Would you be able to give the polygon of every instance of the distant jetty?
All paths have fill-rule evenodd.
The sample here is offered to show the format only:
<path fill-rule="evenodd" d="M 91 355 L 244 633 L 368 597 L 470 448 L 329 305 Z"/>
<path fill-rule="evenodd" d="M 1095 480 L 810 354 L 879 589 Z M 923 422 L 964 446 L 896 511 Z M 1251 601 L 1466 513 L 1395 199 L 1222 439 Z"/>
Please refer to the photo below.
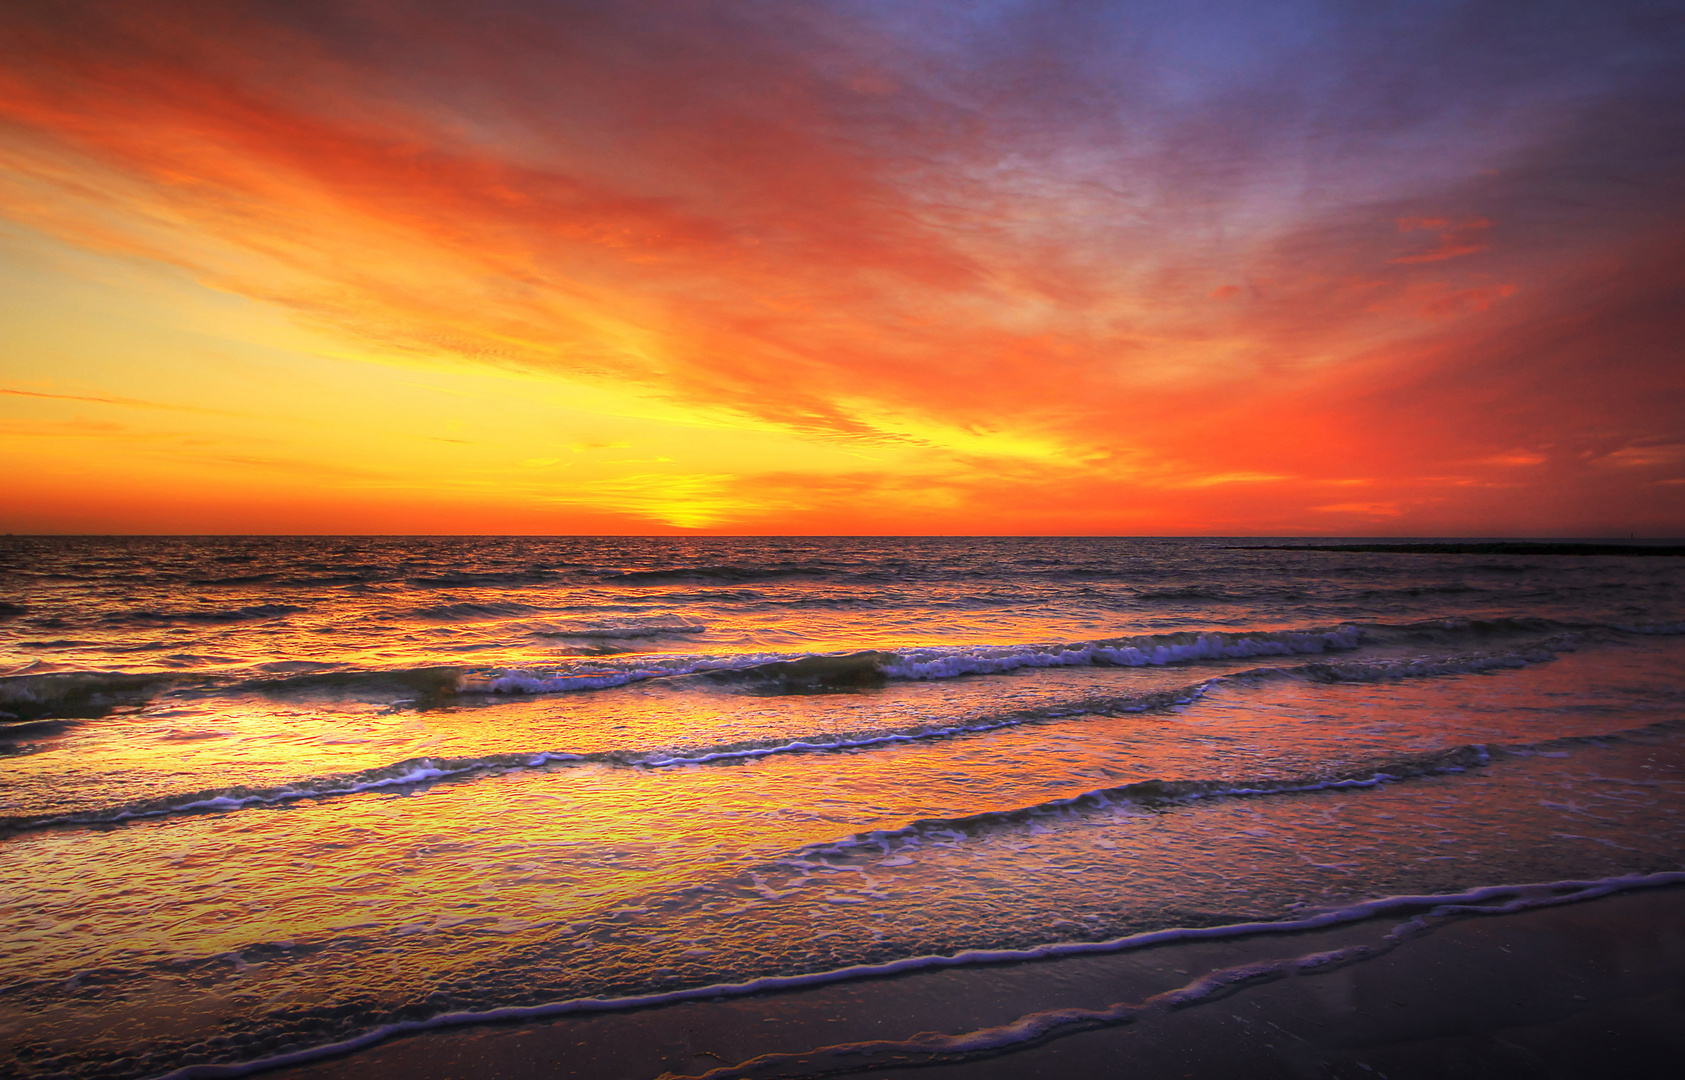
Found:
<path fill-rule="evenodd" d="M 1634 545 L 1590 543 L 1490 542 L 1466 543 L 1385 543 L 1338 545 L 1263 545 L 1229 546 L 1227 550 L 1263 550 L 1421 554 L 1562 556 L 1685 556 L 1685 545 Z"/>

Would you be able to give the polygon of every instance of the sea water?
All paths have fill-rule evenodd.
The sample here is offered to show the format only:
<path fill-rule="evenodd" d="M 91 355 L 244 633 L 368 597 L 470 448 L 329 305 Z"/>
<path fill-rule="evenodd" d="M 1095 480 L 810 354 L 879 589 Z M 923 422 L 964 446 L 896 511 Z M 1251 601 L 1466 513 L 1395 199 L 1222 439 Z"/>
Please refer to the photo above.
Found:
<path fill-rule="evenodd" d="M 941 962 L 1086 948 L 1156 931 L 1304 920 L 1392 896 L 1679 871 L 1685 863 L 1685 563 L 1677 558 L 1251 550 L 1225 539 L 5 538 L 0 544 L 0 1052 L 16 1076 L 157 1076 L 193 1064 L 245 1066 L 433 1022 L 738 992 Z"/>

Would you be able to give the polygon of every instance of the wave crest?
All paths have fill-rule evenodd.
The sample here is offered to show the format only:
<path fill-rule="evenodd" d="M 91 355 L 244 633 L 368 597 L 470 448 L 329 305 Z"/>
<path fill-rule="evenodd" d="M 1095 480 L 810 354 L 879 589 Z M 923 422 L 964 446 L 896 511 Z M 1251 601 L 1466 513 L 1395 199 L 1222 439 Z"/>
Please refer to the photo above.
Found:
<path fill-rule="evenodd" d="M 1315 654 L 1330 650 L 1356 649 L 1362 640 L 1362 631 L 1352 624 L 1325 631 L 1247 633 L 1216 632 L 1155 635 L 1062 646 L 1013 646 L 992 648 L 932 649 L 903 654 L 882 669 L 887 676 L 914 679 L 946 678 L 959 675 L 999 673 L 1025 667 L 1076 666 L 1080 665 L 1129 667 L 1154 666 L 1208 659 L 1229 659 L 1271 655 Z"/>
<path fill-rule="evenodd" d="M 140 674 L 113 672 L 57 672 L 51 673 L 18 675 L 0 678 L 0 721 L 30 721 L 43 718 L 80 719 L 103 717 L 117 707 L 144 703 L 160 689 L 182 680 L 180 676 L 165 674 Z"/>

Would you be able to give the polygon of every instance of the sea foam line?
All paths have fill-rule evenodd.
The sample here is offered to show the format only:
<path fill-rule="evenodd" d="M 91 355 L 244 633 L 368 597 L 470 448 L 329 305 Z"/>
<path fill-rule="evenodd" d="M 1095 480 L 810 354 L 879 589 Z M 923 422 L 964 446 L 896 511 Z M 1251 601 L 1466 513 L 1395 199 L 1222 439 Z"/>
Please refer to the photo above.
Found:
<path fill-rule="evenodd" d="M 1179 690 L 1103 701 L 1082 702 L 1066 708 L 1027 711 L 1023 714 L 960 724 L 821 742 L 801 739 L 769 746 L 712 751 L 696 755 L 640 759 L 629 764 L 655 768 L 707 763 L 715 761 L 755 758 L 784 753 L 830 752 L 900 743 L 928 741 L 969 734 L 979 734 L 1068 716 L 1102 712 L 1140 712 L 1159 707 L 1190 704 L 1204 696 L 1217 678 Z"/>
<path fill-rule="evenodd" d="M 300 781 L 269 790 L 188 794 L 181 803 L 165 801 L 53 815 L 0 818 L 0 833 L 63 825 L 113 824 L 129 820 L 204 810 L 224 812 L 303 799 L 352 794 L 477 773 L 495 773 L 562 762 L 650 768 L 666 768 L 795 753 L 822 753 L 928 741 L 994 731 L 1073 716 L 1128 713 L 1193 703 L 1221 684 L 1271 678 L 1310 677 L 1326 681 L 1370 681 L 1474 673 L 1547 661 L 1554 655 L 1544 650 L 1531 653 L 1464 657 L 1436 661 L 1413 659 L 1308 664 L 1296 667 L 1267 667 L 1220 675 L 1178 689 L 1100 699 L 1092 698 L 972 722 L 829 740 L 797 739 L 772 745 L 718 749 L 695 754 L 639 758 L 620 751 L 577 753 L 561 751 L 522 752 L 461 759 L 418 758 L 353 775 Z M 1402 778 L 1380 770 L 1373 778 L 1320 781 L 1305 786 L 1219 789 L 1150 794 L 1155 801 L 1181 801 L 1205 797 L 1261 795 L 1342 787 L 1367 787 Z M 1054 808 L 1087 799 L 1127 798 L 1123 788 L 1108 787 L 1046 804 Z M 1005 816 L 1026 811 L 1001 811 Z"/>
<path fill-rule="evenodd" d="M 1349 624 L 1325 631 L 1210 632 L 1160 635 L 1062 645 L 963 646 L 799 657 L 771 654 L 675 659 L 664 665 L 648 665 L 638 668 L 543 675 L 527 670 L 511 670 L 495 676 L 463 675 L 457 689 L 467 693 L 532 694 L 608 689 L 646 680 L 697 674 L 760 675 L 770 679 L 799 674 L 801 681 L 824 680 L 824 666 L 835 665 L 838 674 L 852 673 L 864 662 L 885 678 L 921 680 L 1006 672 L 1026 667 L 1110 665 L 1124 667 L 1159 666 L 1198 660 L 1318 653 L 1358 648 L 1363 635 L 1359 627 Z"/>
<path fill-rule="evenodd" d="M 1441 751 L 1395 759 L 1380 769 L 1369 765 L 1354 775 L 1235 784 L 1216 781 L 1172 781 L 1152 779 L 1088 791 L 1015 808 L 985 811 L 960 817 L 922 819 L 897 828 L 867 831 L 839 841 L 813 843 L 800 849 L 802 854 L 847 854 L 850 849 L 921 833 L 1019 821 L 1078 806 L 1086 801 L 1099 810 L 1119 804 L 1152 805 L 1186 804 L 1202 799 L 1243 798 L 1334 790 L 1365 789 L 1426 776 L 1453 774 L 1488 765 L 1493 760 L 1487 745 L 1472 744 Z"/>
<path fill-rule="evenodd" d="M 1148 1010 L 1186 1008 L 1247 984 L 1291 974 L 1309 974 L 1381 956 L 1429 930 L 1426 919 L 1463 915 L 1498 915 L 1589 900 L 1632 889 L 1685 883 L 1685 873 L 1672 872 L 1588 882 L 1561 882 L 1521 889 L 1576 887 L 1566 895 L 1520 896 L 1498 906 L 1483 905 L 1455 896 L 1393 928 L 1375 944 L 1365 944 L 1212 970 L 1184 986 L 1151 996 L 1140 1003 L 1122 1002 L 1096 1009 L 1068 1008 L 1028 1013 L 1006 1024 L 952 1035 L 926 1031 L 900 1040 L 874 1040 L 835 1044 L 797 1053 L 771 1053 L 691 1077 L 667 1074 L 669 1080 L 739 1080 L 776 1069 L 779 1076 L 830 1075 L 842 1065 L 855 1072 L 872 1066 L 862 1059 L 893 1053 L 895 1060 L 881 1067 L 957 1062 L 982 1054 L 1006 1054 L 1075 1030 L 1128 1023 Z"/>
<path fill-rule="evenodd" d="M 1158 666 L 1195 660 L 1244 658 L 1256 656 L 1306 654 L 1357 648 L 1363 635 L 1358 626 L 1348 624 L 1325 632 L 1201 633 L 1186 641 L 1133 644 L 1098 642 L 1069 647 L 1053 647 L 973 649 L 951 652 L 935 649 L 915 651 L 881 667 L 887 676 L 911 679 L 934 679 L 969 674 L 991 674 L 1027 667 L 1080 666 L 1099 664 L 1128 667 Z"/>
<path fill-rule="evenodd" d="M 401 768 L 403 764 L 412 764 L 411 768 L 366 779 L 340 783 L 327 782 L 323 787 L 291 785 L 265 791 L 237 794 L 228 793 L 199 797 L 189 796 L 188 801 L 126 807 L 53 816 L 0 819 L 0 831 L 14 831 L 60 825 L 117 823 L 128 820 L 203 810 L 229 811 L 255 805 L 269 805 L 301 799 L 350 794 L 390 787 L 406 786 L 487 769 L 518 767 L 535 767 L 552 761 L 581 761 L 582 756 L 562 753 L 543 752 L 535 755 L 519 755 L 519 765 L 487 759 L 470 759 L 464 762 L 440 764 L 432 759 L 423 759 L 386 768 Z"/>
<path fill-rule="evenodd" d="M 454 665 L 364 672 L 333 670 L 277 678 L 271 675 L 236 680 L 226 689 L 264 692 L 353 685 L 359 682 L 412 684 L 424 693 L 519 695 L 605 690 L 647 680 L 694 675 L 790 681 L 807 685 L 825 685 L 838 676 L 851 686 L 867 671 L 881 679 L 933 679 L 1006 672 L 1023 668 L 1097 665 L 1131 667 L 1156 666 L 1202 660 L 1319 653 L 1356 649 L 1373 633 L 1426 630 L 1460 634 L 1478 624 L 1453 618 L 1397 626 L 1342 624 L 1332 629 L 1197 631 L 1095 640 L 1066 644 L 963 645 L 819 655 L 764 653 L 713 656 L 688 654 L 628 658 L 624 667 L 598 663 L 547 674 L 520 668 L 465 673 Z M 28 720 L 55 706 L 71 709 L 124 692 L 148 693 L 172 685 L 202 685 L 211 690 L 220 678 L 240 672 L 17 672 L 0 678 L 0 711 L 23 705 Z M 1478 627 L 1524 633 L 1564 628 L 1564 624 L 1537 619 L 1499 619 L 1479 621 Z M 1634 626 L 1591 624 L 1574 627 L 1576 631 L 1603 629 L 1628 634 L 1677 634 L 1685 631 L 1685 623 Z M 662 632 L 677 632 L 688 627 L 661 625 Z"/>
<path fill-rule="evenodd" d="M 553 1018 L 569 1015 L 625 1011 L 721 997 L 739 997 L 926 970 L 1116 953 L 1164 944 L 1270 934 L 1290 934 L 1372 919 L 1396 912 L 1427 910 L 1424 916 L 1508 914 L 1531 909 L 1585 901 L 1628 890 L 1685 884 L 1685 871 L 1516 885 L 1494 885 L 1459 893 L 1394 896 L 1362 902 L 1299 919 L 1158 930 L 1097 942 L 1060 942 L 1023 949 L 967 950 L 951 955 L 928 955 L 796 975 L 766 976 L 752 980 L 615 998 L 578 998 L 543 1004 L 446 1013 L 423 1019 L 386 1024 L 344 1040 L 239 1063 L 186 1065 L 154 1080 L 221 1080 L 351 1053 L 398 1036 L 472 1025 Z M 991 1032 L 1022 1035 L 1020 1042 L 1042 1037 L 1056 1027 L 1102 1019 L 1096 1010 L 1059 1010 L 1026 1016 L 1005 1027 L 936 1039 L 968 1040 Z M 1153 999 L 1174 1006 L 1190 1005 L 1242 980 L 1234 975 L 1257 967 L 1210 973 L 1184 987 Z M 902 1041 L 853 1044 L 863 1054 L 890 1047 L 931 1052 L 929 1042 Z M 741 1065 L 707 1073 L 709 1080 L 748 1075 Z M 933 1052 L 972 1052 L 1010 1044 L 976 1042 L 969 1050 Z M 1314 954 L 1315 966 L 1326 966 L 1334 954 Z M 1508 902 L 1493 907 L 1487 902 L 1508 897 Z"/>

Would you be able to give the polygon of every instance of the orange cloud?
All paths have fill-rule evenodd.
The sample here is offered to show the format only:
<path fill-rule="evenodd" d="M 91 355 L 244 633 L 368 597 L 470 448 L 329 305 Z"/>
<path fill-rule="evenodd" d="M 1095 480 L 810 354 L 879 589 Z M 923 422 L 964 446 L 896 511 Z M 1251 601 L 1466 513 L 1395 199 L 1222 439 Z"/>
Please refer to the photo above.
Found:
<path fill-rule="evenodd" d="M 473 505 L 474 530 L 1282 532 L 1329 514 L 1367 515 L 1416 532 L 1597 531 L 1600 523 L 1679 518 L 1610 479 L 1627 448 L 1676 445 L 1681 407 L 1668 362 L 1683 219 L 1669 200 L 1533 229 L 1514 207 L 1561 204 L 1557 167 L 1620 125 L 1555 123 L 1493 171 L 1486 146 L 1446 145 L 1461 167 L 1409 174 L 1410 154 L 1380 145 L 1361 109 L 1347 132 L 1332 120 L 1343 102 L 1268 91 L 1284 71 L 1235 71 L 1247 92 L 1173 93 L 1113 80 L 1101 24 L 1064 38 L 1069 62 L 1047 68 L 1035 19 L 994 27 L 989 64 L 955 61 L 907 27 L 832 9 L 498 8 L 485 19 L 379 4 L 282 16 L 265 3 L 159 4 L 137 9 L 94 4 L 12 14 L 0 78 L 0 213 L 63 263 L 51 303 L 107 295 L 99 276 L 157 282 L 157 342 L 138 354 L 132 317 L 105 316 L 6 356 L 13 383 L 34 385 L 71 363 L 87 396 L 6 392 L 6 448 L 52 473 L 121 480 L 201 528 L 220 490 L 234 521 L 327 530 L 420 527 Z M 122 436 L 155 448 L 144 468 L 64 435 L 75 402 L 180 412 Z M 214 377 L 234 352 L 251 372 L 322 370 L 324 353 L 349 366 L 264 411 Z M 411 399 L 415 371 L 444 372 L 477 390 L 411 424 L 390 402 Z M 13 479 L 9 528 L 59 520 L 69 503 Z M 110 496 L 109 528 L 168 519 Z M 243 476 L 282 474 L 267 512 Z M 1322 158 L 1293 133 L 1311 128 L 1346 150 Z M 1519 445 L 1553 447 L 1517 480 Z M 1325 502 L 1361 475 L 1363 503 Z M 1521 485 L 1499 498 L 1473 492 L 1484 482 Z M 212 333 L 206 312 L 244 304 Z M 225 420 L 265 413 L 246 435 Z M 632 445 L 626 461 L 584 451 Z"/>

